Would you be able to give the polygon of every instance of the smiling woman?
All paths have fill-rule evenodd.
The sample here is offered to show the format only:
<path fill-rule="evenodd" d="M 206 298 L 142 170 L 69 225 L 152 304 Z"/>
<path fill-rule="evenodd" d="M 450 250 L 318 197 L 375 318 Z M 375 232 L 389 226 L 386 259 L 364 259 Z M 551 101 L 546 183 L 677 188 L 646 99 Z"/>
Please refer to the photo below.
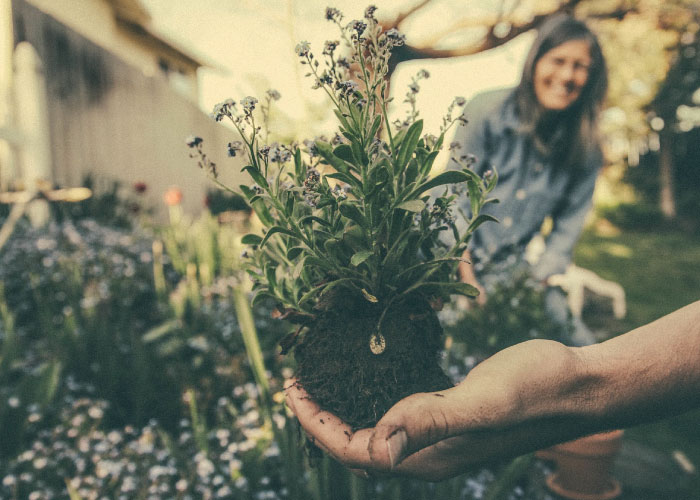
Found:
<path fill-rule="evenodd" d="M 601 49 L 595 36 L 583 22 L 561 14 L 550 19 L 542 26 L 526 59 L 520 83 L 516 88 L 485 93 L 474 98 L 465 109 L 464 115 L 469 122 L 455 137 L 465 150 L 475 155 L 474 171 L 481 175 L 494 167 L 499 173 L 499 182 L 492 195 L 502 202 L 488 207 L 488 213 L 501 220 L 501 224 L 486 227 L 475 235 L 465 256 L 472 264 L 460 263 L 460 274 L 463 281 L 477 285 L 483 292 L 479 299 L 482 303 L 499 282 L 510 281 L 526 267 L 536 280 L 545 284 L 550 276 L 563 273 L 570 262 L 573 249 L 591 205 L 596 178 L 603 161 L 597 134 L 597 119 L 607 85 L 607 72 Z M 524 261 L 525 248 L 549 217 L 553 222 L 544 253 L 534 265 Z M 566 331 L 568 312 L 565 297 L 560 289 L 551 287 L 547 290 L 546 301 L 549 314 Z M 591 334 L 579 320 L 574 337 L 557 339 L 572 344 L 581 345 L 593 342 Z M 461 207 L 468 213 L 470 208 L 465 199 Z"/>
<path fill-rule="evenodd" d="M 552 111 L 561 111 L 566 109 L 578 99 L 588 79 L 588 73 L 591 62 L 590 50 L 588 42 L 584 40 L 571 40 L 545 53 L 535 66 L 534 83 L 536 97 L 542 107 Z"/>

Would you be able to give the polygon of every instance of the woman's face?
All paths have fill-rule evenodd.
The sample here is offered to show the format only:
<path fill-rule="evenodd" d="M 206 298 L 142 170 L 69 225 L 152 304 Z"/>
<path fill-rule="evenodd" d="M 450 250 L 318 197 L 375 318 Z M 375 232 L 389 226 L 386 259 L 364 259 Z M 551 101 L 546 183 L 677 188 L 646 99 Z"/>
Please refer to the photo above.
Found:
<path fill-rule="evenodd" d="M 559 111 L 567 109 L 578 99 L 588 79 L 591 58 L 588 41 L 583 40 L 570 40 L 546 52 L 536 63 L 534 74 L 534 85 L 535 93 L 540 105 L 546 110 Z"/>

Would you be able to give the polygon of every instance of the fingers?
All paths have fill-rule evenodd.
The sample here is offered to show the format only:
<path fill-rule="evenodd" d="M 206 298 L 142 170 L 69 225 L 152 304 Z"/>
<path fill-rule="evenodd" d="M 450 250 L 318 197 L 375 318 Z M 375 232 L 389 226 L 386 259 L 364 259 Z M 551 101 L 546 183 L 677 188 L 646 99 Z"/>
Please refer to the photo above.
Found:
<path fill-rule="evenodd" d="M 315 444 L 346 466 L 352 468 L 364 469 L 370 466 L 371 462 L 368 449 L 372 429 L 365 429 L 353 432 L 352 428 L 338 417 L 327 411 L 321 409 L 308 395 L 301 385 L 293 379 L 287 382 L 285 389 L 287 404 L 294 413 L 302 426 Z"/>
<path fill-rule="evenodd" d="M 462 422 L 460 418 L 460 399 L 455 388 L 444 391 L 415 394 L 404 399 L 391 408 L 378 423 L 370 437 L 369 452 L 372 462 L 379 468 L 385 470 L 393 470 L 408 456 L 415 452 L 459 433 Z"/>

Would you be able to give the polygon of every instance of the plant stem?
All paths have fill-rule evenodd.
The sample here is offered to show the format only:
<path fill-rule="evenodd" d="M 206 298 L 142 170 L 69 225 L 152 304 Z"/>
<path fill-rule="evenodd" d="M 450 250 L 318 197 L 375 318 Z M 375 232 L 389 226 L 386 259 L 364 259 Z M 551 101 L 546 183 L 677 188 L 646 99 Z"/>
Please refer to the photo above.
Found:
<path fill-rule="evenodd" d="M 527 454 L 514 459 L 505 469 L 500 475 L 499 479 L 490 486 L 483 500 L 505 500 L 517 482 L 524 476 L 534 460 L 534 454 Z"/>

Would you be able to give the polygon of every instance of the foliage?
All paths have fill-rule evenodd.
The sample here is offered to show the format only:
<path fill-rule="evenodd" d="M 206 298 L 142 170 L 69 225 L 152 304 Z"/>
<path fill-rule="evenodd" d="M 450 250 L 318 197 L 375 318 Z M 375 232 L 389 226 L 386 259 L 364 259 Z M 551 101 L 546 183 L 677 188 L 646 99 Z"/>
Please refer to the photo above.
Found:
<path fill-rule="evenodd" d="M 3 455 L 12 453 L 23 439 L 26 420 L 20 417 L 30 407 L 46 408 L 60 396 L 68 378 L 93 386 L 95 396 L 111 402 L 105 417 L 110 425 L 141 424 L 155 417 L 168 429 L 175 428 L 182 409 L 181 397 L 187 387 L 197 387 L 197 397 L 208 419 L 218 397 L 230 391 L 234 385 L 248 380 L 244 346 L 239 333 L 233 290 L 239 285 L 228 270 L 237 259 L 227 247 L 231 233 L 214 226 L 212 217 L 206 216 L 188 232 L 190 244 L 200 252 L 172 245 L 172 257 L 157 250 L 160 242 L 141 229 L 130 233 L 100 225 L 90 218 L 53 224 L 38 230 L 21 223 L 0 254 L 0 283 L 4 292 L 0 297 L 0 398 L 12 404 L 0 406 L 0 434 Z M 256 314 L 257 326 L 272 333 L 281 326 L 269 319 L 270 305 L 259 304 Z M 183 234 L 183 227 L 168 226 L 163 234 Z M 272 352 L 269 341 L 265 352 Z M 222 246 L 211 247 L 219 240 Z"/>
<path fill-rule="evenodd" d="M 11 499 L 68 498 L 108 498 L 121 499 L 170 498 L 174 499 L 197 498 L 237 499 L 242 498 L 283 498 L 285 489 L 280 473 L 282 462 L 279 446 L 273 442 L 271 429 L 261 422 L 259 409 L 255 404 L 255 386 L 249 384 L 236 387 L 233 395 L 219 398 L 216 410 L 216 423 L 202 432 L 202 439 L 198 441 L 194 418 L 184 418 L 180 421 L 176 435 L 171 435 L 154 420 L 142 426 L 129 426 L 111 429 L 105 425 L 104 416 L 110 405 L 107 401 L 70 394 L 60 400 L 54 427 L 41 425 L 46 417 L 38 412 L 32 413 L 34 440 L 7 464 L 0 487 L 0 497 Z M 277 420 L 279 425 L 285 424 L 278 407 Z"/>
<path fill-rule="evenodd" d="M 490 356 L 501 350 L 518 343 L 537 338 L 550 339 L 560 341 L 563 333 L 561 325 L 552 320 L 545 308 L 544 287 L 533 279 L 523 270 L 507 281 L 503 280 L 498 283 L 489 291 L 487 302 L 482 306 L 459 312 L 455 319 L 450 320 L 450 325 L 446 327 L 446 332 L 476 361 Z"/>
<path fill-rule="evenodd" d="M 242 138 L 229 145 L 229 155 L 245 154 L 249 163 L 244 169 L 256 184 L 239 186 L 264 227 L 263 235 L 249 234 L 242 241 L 252 246 L 247 271 L 253 277 L 257 298 L 270 297 L 298 315 L 310 315 L 321 295 L 336 287 L 346 288 L 386 307 L 407 294 L 444 297 L 452 293 L 474 296 L 477 290 L 453 279 L 454 271 L 473 230 L 491 217 L 478 214 L 483 205 L 492 201 L 484 198 L 497 182 L 494 173 L 482 179 L 465 167 L 429 177 L 434 161 L 442 145 L 445 133 L 458 119 L 450 117 L 454 106 L 465 103 L 459 97 L 449 109 L 439 136 L 422 135 L 422 124 L 411 112 L 408 119 L 395 125 L 387 122 L 386 76 L 391 49 L 402 44 L 404 39 L 395 29 L 383 33 L 370 7 L 363 20 L 341 25 L 342 13 L 329 7 L 326 17 L 338 25 L 349 52 L 349 58 L 340 55 L 339 41 L 325 42 L 322 63 L 311 53 L 308 42 L 298 44 L 296 51 L 318 88 L 323 88 L 332 102 L 341 128 L 331 143 L 320 140 L 309 142 L 303 154 L 299 147 L 276 144 L 263 145 L 263 131 L 258 122 L 265 121 L 271 101 L 280 95 L 271 90 L 262 106 L 262 120 L 254 113 L 258 100 L 249 96 L 241 101 L 241 111 L 232 99 L 216 106 L 213 114 L 216 119 L 230 118 Z M 471 214 L 458 214 L 467 224 L 457 223 L 452 208 L 458 194 L 444 187 L 466 184 L 471 201 Z M 203 152 L 201 139 L 194 137 L 187 141 L 202 168 L 216 179 L 216 168 Z M 449 232 L 454 244 L 444 244 L 440 233 Z M 384 132 L 388 143 L 379 138 Z"/>

